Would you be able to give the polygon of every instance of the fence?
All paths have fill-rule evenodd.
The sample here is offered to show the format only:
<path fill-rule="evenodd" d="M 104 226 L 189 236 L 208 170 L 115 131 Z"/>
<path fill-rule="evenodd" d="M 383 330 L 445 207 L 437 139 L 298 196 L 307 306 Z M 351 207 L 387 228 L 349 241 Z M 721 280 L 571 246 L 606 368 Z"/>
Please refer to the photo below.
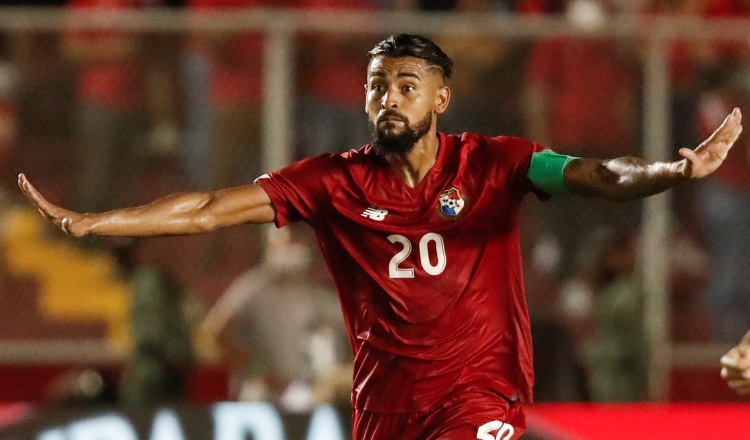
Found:
<path fill-rule="evenodd" d="M 575 25 L 563 17 L 524 17 L 500 14 L 389 12 L 311 12 L 295 10 L 260 10 L 192 13 L 184 10 L 137 10 L 112 13 L 35 9 L 2 8 L 0 12 L 0 31 L 9 38 L 20 35 L 47 34 L 57 37 L 69 33 L 104 29 L 139 34 L 180 35 L 225 32 L 259 32 L 266 36 L 263 50 L 262 91 L 262 134 L 263 170 L 273 170 L 291 162 L 295 157 L 295 134 L 300 130 L 296 116 L 300 105 L 298 88 L 299 56 L 307 50 L 299 38 L 300 33 L 344 37 L 371 43 L 390 33 L 411 32 L 453 38 L 474 37 L 512 41 L 533 41 L 558 37 L 575 37 L 593 41 L 608 38 L 623 43 L 638 53 L 642 83 L 641 109 L 642 155 L 649 160 L 668 160 L 675 157 L 672 137 L 671 78 L 669 60 L 671 43 L 678 41 L 722 41 L 740 44 L 748 42 L 750 22 L 743 20 L 705 20 L 697 18 L 647 18 L 640 16 L 621 16 L 588 26 Z M 649 389 L 651 399 L 664 400 L 668 393 L 668 373 L 675 365 L 714 365 L 726 347 L 713 344 L 675 344 L 669 338 L 669 324 L 671 317 L 669 295 L 670 233 L 673 221 L 671 194 L 667 192 L 647 199 L 644 203 L 640 237 L 639 271 L 646 294 L 644 319 L 650 352 Z M 39 349 L 27 350 L 25 345 L 8 342 L 7 357 L 33 361 Z M 71 344 L 63 353 L 96 351 L 104 358 L 119 355 L 105 344 L 92 351 L 89 345 Z M 362 79 L 366 61 L 362 57 Z M 10 164 L 14 170 L 22 165 Z M 54 352 L 43 349 L 47 355 Z"/>

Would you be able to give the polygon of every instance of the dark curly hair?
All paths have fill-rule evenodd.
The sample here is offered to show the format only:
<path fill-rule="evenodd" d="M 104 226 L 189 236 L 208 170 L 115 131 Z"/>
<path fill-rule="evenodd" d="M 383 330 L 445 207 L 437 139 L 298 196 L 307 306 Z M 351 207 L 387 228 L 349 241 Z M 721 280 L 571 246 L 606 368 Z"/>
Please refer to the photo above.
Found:
<path fill-rule="evenodd" d="M 442 50 L 439 46 L 429 39 L 423 36 L 411 34 L 399 34 L 397 35 L 392 35 L 375 45 L 368 53 L 370 61 L 377 56 L 383 56 L 395 58 L 404 57 L 414 57 L 426 60 L 430 65 L 438 67 L 442 71 L 445 78 L 450 78 L 453 67 L 453 61 Z"/>

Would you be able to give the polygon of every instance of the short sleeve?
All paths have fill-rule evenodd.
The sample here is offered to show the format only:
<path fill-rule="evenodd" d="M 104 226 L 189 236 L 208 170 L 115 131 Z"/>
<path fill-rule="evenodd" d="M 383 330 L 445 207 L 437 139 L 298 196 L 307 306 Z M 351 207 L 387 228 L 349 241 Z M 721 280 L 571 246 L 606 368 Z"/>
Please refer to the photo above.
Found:
<path fill-rule="evenodd" d="M 275 225 L 279 228 L 296 221 L 303 221 L 314 224 L 320 212 L 324 212 L 330 204 L 330 193 L 335 186 L 339 168 L 336 163 L 335 155 L 322 155 L 300 161 L 274 172 L 259 177 L 255 182 L 261 185 L 270 198 L 276 213 Z"/>
<path fill-rule="evenodd" d="M 494 163 L 498 164 L 498 168 L 495 172 L 502 176 L 507 176 L 506 184 L 510 186 L 510 190 L 520 198 L 530 192 L 534 193 L 539 199 L 546 199 L 550 196 L 534 186 L 528 176 L 528 173 L 533 155 L 547 149 L 547 148 L 530 140 L 516 137 L 501 136 L 491 138 L 492 150 L 495 157 Z"/>

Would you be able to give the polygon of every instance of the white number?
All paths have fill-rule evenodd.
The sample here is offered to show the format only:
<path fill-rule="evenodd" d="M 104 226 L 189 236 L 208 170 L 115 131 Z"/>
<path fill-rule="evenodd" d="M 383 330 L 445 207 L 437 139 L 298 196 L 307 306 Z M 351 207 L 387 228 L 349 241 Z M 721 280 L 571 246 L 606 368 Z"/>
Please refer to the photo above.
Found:
<path fill-rule="evenodd" d="M 480 426 L 478 429 L 476 438 L 480 440 L 510 440 L 514 433 L 514 429 L 512 425 L 498 421 L 492 421 Z M 496 434 L 494 436 L 489 432 L 497 430 Z"/>
<path fill-rule="evenodd" d="M 423 269 L 429 274 L 434 276 L 442 273 L 445 269 L 447 261 L 443 237 L 436 233 L 427 233 L 421 238 L 419 243 L 420 261 Z M 398 266 L 410 255 L 412 247 L 411 243 L 405 236 L 394 234 L 387 237 L 391 243 L 400 243 L 404 248 L 393 256 L 389 263 L 389 276 L 392 278 L 414 278 L 414 268 L 405 269 Z M 429 242 L 433 242 L 435 246 L 437 264 L 433 265 L 429 258 Z"/>
<path fill-rule="evenodd" d="M 446 257 L 444 244 L 442 236 L 436 233 L 427 233 L 422 238 L 419 244 L 421 264 L 424 270 L 429 274 L 435 276 L 443 272 L 446 266 Z M 428 244 L 432 241 L 435 245 L 437 256 L 437 265 L 432 265 L 429 256 Z"/>
<path fill-rule="evenodd" d="M 403 262 L 408 257 L 411 252 L 412 246 L 409 240 L 405 237 L 400 235 L 395 234 L 387 237 L 391 243 L 399 243 L 403 245 L 403 249 L 391 258 L 389 265 L 389 276 L 392 278 L 414 278 L 414 269 L 405 269 L 399 268 L 399 264 Z"/>

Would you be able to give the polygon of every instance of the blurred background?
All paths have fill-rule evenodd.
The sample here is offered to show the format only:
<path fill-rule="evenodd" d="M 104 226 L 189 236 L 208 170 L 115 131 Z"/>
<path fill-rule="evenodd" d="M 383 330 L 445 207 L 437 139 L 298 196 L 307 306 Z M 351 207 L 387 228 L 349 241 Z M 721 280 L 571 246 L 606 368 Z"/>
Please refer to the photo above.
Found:
<path fill-rule="evenodd" d="M 166 404 L 206 405 L 221 401 L 270 402 L 284 413 L 308 413 L 324 402 L 340 409 L 346 423 L 351 354 L 333 289 L 310 231 L 304 226 L 283 231 L 251 226 L 235 227 L 205 236 L 143 239 L 71 239 L 43 222 L 17 191 L 16 176 L 22 171 L 52 202 L 81 211 L 98 211 L 147 202 L 170 193 L 240 185 L 302 157 L 357 148 L 369 142 L 363 94 L 368 49 L 390 33 L 413 32 L 431 36 L 455 61 L 452 104 L 439 123 L 439 130 L 528 137 L 565 154 L 602 158 L 633 154 L 653 160 L 674 160 L 680 147 L 696 147 L 736 105 L 750 115 L 750 0 L 72 0 L 40 2 L 4 1 L 0 11 L 0 424 L 30 419 L 41 408 L 67 408 L 99 403 L 139 409 Z M 559 198 L 543 203 L 529 197 L 521 221 L 527 292 L 533 327 L 537 375 L 536 398 L 542 402 L 725 402 L 737 400 L 718 376 L 718 359 L 750 326 L 750 149 L 744 134 L 714 177 L 642 201 L 620 204 Z"/>

